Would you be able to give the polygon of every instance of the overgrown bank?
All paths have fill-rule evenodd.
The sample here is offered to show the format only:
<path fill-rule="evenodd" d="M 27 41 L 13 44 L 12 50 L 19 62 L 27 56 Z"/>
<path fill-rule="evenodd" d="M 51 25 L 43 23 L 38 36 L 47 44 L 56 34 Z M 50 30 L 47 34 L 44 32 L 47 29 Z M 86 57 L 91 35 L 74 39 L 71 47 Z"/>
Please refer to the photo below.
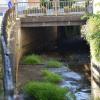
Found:
<path fill-rule="evenodd" d="M 88 42 L 90 45 L 90 50 L 92 58 L 93 59 L 97 61 L 98 62 L 100 62 L 100 15 L 99 14 L 97 15 L 90 16 L 88 20 L 86 25 L 84 27 L 83 25 L 82 32 L 82 33 L 84 37 Z"/>
<path fill-rule="evenodd" d="M 100 82 L 99 78 L 100 76 L 100 15 L 99 13 L 91 16 L 89 16 L 89 18 L 86 25 L 84 27 L 83 25 L 82 32 L 82 33 L 85 38 L 89 44 L 90 45 L 91 59 L 91 78 L 92 92 L 93 100 L 100 100 L 100 95 L 97 93 L 100 93 L 100 84 L 99 86 Z"/>

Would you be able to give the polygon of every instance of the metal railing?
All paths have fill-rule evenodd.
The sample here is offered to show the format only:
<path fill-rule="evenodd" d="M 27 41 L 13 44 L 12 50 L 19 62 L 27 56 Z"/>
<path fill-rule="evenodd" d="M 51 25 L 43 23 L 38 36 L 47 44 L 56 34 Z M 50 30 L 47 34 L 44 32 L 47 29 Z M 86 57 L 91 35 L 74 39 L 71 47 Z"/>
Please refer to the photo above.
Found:
<path fill-rule="evenodd" d="M 3 81 L 4 85 L 4 96 L 5 100 L 14 100 L 14 86 L 12 72 L 12 67 L 10 55 L 11 55 L 8 49 L 3 35 L 1 37 L 2 50 L 2 54 L 4 69 L 3 67 L 4 73 L 3 71 L 4 75 L 4 81 L 3 79 L 4 83 Z"/>
<path fill-rule="evenodd" d="M 85 0 L 83 1 L 78 2 L 80 1 L 57 1 L 59 2 L 55 1 L 41 2 L 19 2 L 15 4 L 16 11 L 16 15 L 18 16 L 22 15 L 33 16 L 37 16 L 52 15 L 65 15 L 69 13 L 77 13 L 75 14 L 79 13 L 83 13 L 86 12 L 87 8 L 86 8 L 89 4 L 87 5 Z"/>
<path fill-rule="evenodd" d="M 14 87 L 13 72 L 12 71 L 13 67 L 13 63 L 11 57 L 11 53 L 8 48 L 7 45 L 7 35 L 6 37 L 7 33 L 7 22 L 9 14 L 11 19 L 12 17 L 13 19 L 12 15 L 10 15 L 9 9 L 5 14 L 5 15 L 2 22 L 1 31 L 2 35 L 1 33 L 1 45 L 2 53 L 3 67 L 3 80 L 4 94 L 4 100 L 14 100 Z"/>

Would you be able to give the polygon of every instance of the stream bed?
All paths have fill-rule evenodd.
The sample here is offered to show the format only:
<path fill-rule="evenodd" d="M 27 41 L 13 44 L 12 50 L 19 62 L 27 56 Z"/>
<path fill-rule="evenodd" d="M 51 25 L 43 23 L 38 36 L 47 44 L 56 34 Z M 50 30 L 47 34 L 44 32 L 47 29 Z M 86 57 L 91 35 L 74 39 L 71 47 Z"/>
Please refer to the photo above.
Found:
<path fill-rule="evenodd" d="M 89 64 L 90 65 L 89 59 L 86 54 L 84 57 L 84 54 L 80 56 L 81 55 L 73 55 L 69 57 L 67 54 L 67 59 L 56 55 L 55 56 L 50 54 L 51 55 L 40 55 L 46 59 L 46 61 L 47 61 L 51 59 L 56 59 L 60 61 L 65 64 L 62 67 L 58 68 L 48 68 L 49 71 L 59 74 L 63 79 L 59 84 L 59 86 L 67 88 L 76 96 L 76 100 L 91 100 L 91 86 L 90 81 L 89 79 L 91 77 L 91 74 L 89 73 L 89 78 L 88 77 L 88 76 L 86 76 L 89 70 L 90 73 L 90 68 Z M 18 78 L 19 76 L 18 83 L 19 81 L 18 85 L 19 87 L 24 86 L 22 85 L 29 81 L 36 80 L 41 80 L 41 70 L 45 69 L 45 64 L 47 63 L 40 65 L 20 65 L 19 70 L 19 72 L 18 76 L 19 74 Z"/>
<path fill-rule="evenodd" d="M 63 78 L 63 80 L 60 84 L 61 87 L 65 87 L 69 88 L 70 91 L 76 96 L 76 100 L 91 100 L 90 96 L 91 94 L 91 88 L 90 90 L 91 87 L 87 80 L 86 78 L 85 80 L 85 77 L 83 73 L 81 73 L 75 72 L 70 69 L 67 67 L 63 67 L 61 68 L 49 68 L 49 70 L 58 74 L 62 76 Z"/>

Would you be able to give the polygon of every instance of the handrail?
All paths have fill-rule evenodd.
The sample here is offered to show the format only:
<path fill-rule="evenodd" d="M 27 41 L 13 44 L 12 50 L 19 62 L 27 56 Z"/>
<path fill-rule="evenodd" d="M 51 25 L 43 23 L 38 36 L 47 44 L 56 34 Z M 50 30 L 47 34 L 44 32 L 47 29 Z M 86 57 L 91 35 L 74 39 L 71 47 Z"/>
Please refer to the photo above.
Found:
<path fill-rule="evenodd" d="M 4 95 L 5 97 L 4 96 L 5 100 L 14 100 L 14 86 L 12 72 L 12 65 L 10 55 L 10 53 L 7 47 L 6 43 L 4 39 L 4 38 L 3 34 L 1 37 L 2 51 L 2 56 L 3 62 L 4 70 L 3 74 L 4 72 L 4 81 L 3 79 L 4 85 Z"/>
<path fill-rule="evenodd" d="M 55 16 L 60 15 L 65 15 L 69 13 L 80 13 L 84 12 L 85 13 L 87 9 L 86 7 L 87 5 L 86 6 L 86 2 L 85 0 L 83 1 L 78 2 L 80 1 L 56 1 L 40 2 L 19 2 L 15 3 L 16 13 L 17 17 L 22 16 L 44 16 L 47 15 L 45 16 L 53 15 L 57 15 Z"/>
<path fill-rule="evenodd" d="M 7 46 L 7 25 L 8 17 L 11 16 L 9 17 L 13 18 L 13 15 L 10 14 L 10 10 L 8 10 L 5 14 L 4 19 L 3 17 L 1 32 L 2 33 L 1 36 L 1 45 L 2 53 L 3 67 L 3 77 L 4 75 L 3 80 L 4 94 L 4 100 L 15 100 L 14 97 L 14 86 L 13 75 L 12 71 L 13 67 L 12 58 L 11 60 L 11 55 L 10 51 Z"/>

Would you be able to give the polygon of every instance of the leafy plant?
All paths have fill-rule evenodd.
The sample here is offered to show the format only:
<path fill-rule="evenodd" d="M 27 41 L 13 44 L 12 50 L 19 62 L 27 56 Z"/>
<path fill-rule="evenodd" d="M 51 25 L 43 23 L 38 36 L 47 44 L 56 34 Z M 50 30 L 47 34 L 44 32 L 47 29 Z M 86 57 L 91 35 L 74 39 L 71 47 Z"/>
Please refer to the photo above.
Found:
<path fill-rule="evenodd" d="M 48 2 L 47 0 L 40 0 L 40 5 L 44 7 L 46 7 L 46 6 Z"/>
<path fill-rule="evenodd" d="M 68 7 L 70 6 L 65 6 L 64 9 L 65 12 L 71 12 L 72 11 L 73 12 L 79 9 L 79 10 L 83 10 L 84 12 L 85 8 L 86 7 L 76 6 L 72 6 Z"/>
<path fill-rule="evenodd" d="M 44 60 L 43 59 L 42 57 L 38 55 L 33 54 L 31 55 L 25 56 L 22 61 L 23 64 L 42 64 Z"/>
<path fill-rule="evenodd" d="M 60 62 L 56 60 L 49 60 L 47 63 L 46 67 L 51 68 L 58 68 L 63 66 L 63 63 Z"/>
<path fill-rule="evenodd" d="M 40 8 L 32 7 L 34 8 L 29 8 L 25 10 L 23 10 L 23 13 L 27 15 L 27 14 L 31 14 L 42 13 L 46 13 L 46 9 L 42 7 Z"/>
<path fill-rule="evenodd" d="M 83 26 L 82 29 L 82 33 L 84 37 L 88 42 L 90 45 L 90 47 L 92 58 L 96 60 L 96 61 L 100 61 L 100 15 L 94 15 L 90 17 L 87 22 L 86 26 Z"/>
<path fill-rule="evenodd" d="M 24 86 L 23 91 L 25 95 L 27 95 L 26 99 L 24 100 L 34 100 L 32 99 L 37 100 L 66 100 L 67 96 L 66 94 L 69 93 L 69 90 L 64 88 L 62 88 L 56 85 L 50 83 L 38 82 L 30 82 Z M 75 100 L 76 99 L 72 99 L 70 100 Z M 67 99 L 69 100 L 71 99 Z"/>
<path fill-rule="evenodd" d="M 73 3 L 74 5 L 75 1 L 78 1 L 76 0 L 60 0 L 61 2 L 60 1 L 60 6 L 62 9 L 65 5 L 68 6 L 70 5 L 71 7 Z"/>
<path fill-rule="evenodd" d="M 62 79 L 63 78 L 59 75 L 55 73 L 51 72 L 47 70 L 43 70 L 42 72 L 44 80 L 45 81 L 53 83 L 59 83 Z"/>

